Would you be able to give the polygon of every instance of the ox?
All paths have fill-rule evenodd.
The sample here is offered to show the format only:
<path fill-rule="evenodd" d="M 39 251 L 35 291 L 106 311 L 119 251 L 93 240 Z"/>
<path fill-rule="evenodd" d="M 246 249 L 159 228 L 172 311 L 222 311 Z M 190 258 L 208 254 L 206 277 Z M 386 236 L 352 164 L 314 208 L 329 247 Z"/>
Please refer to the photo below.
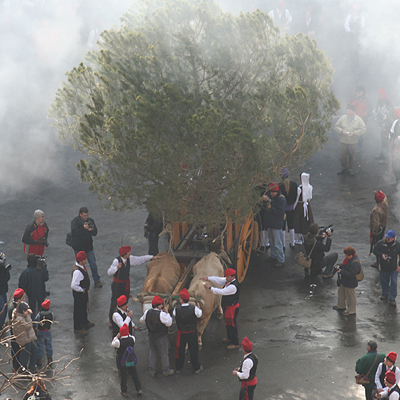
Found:
<path fill-rule="evenodd" d="M 156 260 L 152 260 L 147 266 L 147 275 L 142 289 L 142 293 L 152 292 L 159 293 L 163 293 L 167 294 L 172 293 L 180 278 L 180 266 L 174 257 L 170 254 L 166 252 L 163 252 L 157 255 L 162 258 Z M 144 312 L 151 307 L 151 303 L 143 303 L 143 312 Z"/>
<path fill-rule="evenodd" d="M 216 253 L 210 253 L 210 254 L 200 259 L 193 268 L 193 273 L 194 275 L 188 290 L 191 295 L 200 295 L 205 304 L 202 308 L 203 315 L 198 321 L 197 329 L 198 331 L 198 339 L 199 349 L 202 345 L 202 334 L 210 319 L 211 315 L 216 308 L 217 310 L 218 318 L 223 318 L 223 312 L 221 306 L 221 295 L 215 295 L 204 286 L 204 282 L 200 277 L 209 276 L 217 276 L 224 277 L 224 269 Z"/>

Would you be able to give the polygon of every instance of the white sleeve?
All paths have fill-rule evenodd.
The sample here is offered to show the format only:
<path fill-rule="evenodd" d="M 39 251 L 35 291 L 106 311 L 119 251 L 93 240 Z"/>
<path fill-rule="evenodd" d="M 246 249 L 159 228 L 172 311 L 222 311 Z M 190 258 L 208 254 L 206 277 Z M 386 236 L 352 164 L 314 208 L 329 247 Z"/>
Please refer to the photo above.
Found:
<path fill-rule="evenodd" d="M 131 318 L 127 316 L 125 320 L 123 320 L 123 319 L 119 313 L 115 312 L 112 317 L 112 319 L 115 323 L 120 328 L 125 324 L 127 324 L 129 326 L 130 321 L 131 323 Z M 132 325 L 133 326 L 134 326 L 133 322 Z"/>
<path fill-rule="evenodd" d="M 400 374 L 400 370 L 397 366 L 395 372 L 396 378 L 396 382 L 397 386 L 399 384 Z"/>
<path fill-rule="evenodd" d="M 112 263 L 107 272 L 108 275 L 110 276 L 114 275 L 117 271 L 118 269 L 117 267 L 119 263 L 119 260 L 116 258 L 115 258 Z"/>
<path fill-rule="evenodd" d="M 207 278 L 209 279 L 208 280 L 218 285 L 225 285 L 226 283 L 226 279 L 225 277 L 211 276 Z"/>
<path fill-rule="evenodd" d="M 145 324 L 147 314 L 148 310 L 147 309 L 141 318 L 140 317 L 140 322 L 143 324 Z"/>
<path fill-rule="evenodd" d="M 222 295 L 232 295 L 236 293 L 237 289 L 235 285 L 229 285 L 221 289 L 213 287 L 210 288 L 213 294 Z"/>
<path fill-rule="evenodd" d="M 195 314 L 197 318 L 200 318 L 202 315 L 202 310 L 196 306 L 195 307 Z M 175 310 L 174 311 L 175 313 Z"/>
<path fill-rule="evenodd" d="M 253 366 L 253 362 L 250 358 L 246 358 L 243 363 L 242 366 L 242 372 L 238 372 L 237 375 L 239 379 L 248 379 L 250 375 L 250 371 Z"/>
<path fill-rule="evenodd" d="M 350 33 L 351 31 L 349 24 L 350 23 L 351 15 L 352 14 L 349 14 L 346 19 L 345 21 L 344 28 L 347 33 Z"/>
<path fill-rule="evenodd" d="M 399 120 L 397 118 L 393 123 L 390 129 L 390 133 L 392 134 L 396 133 L 394 131 L 394 129 Z"/>
<path fill-rule="evenodd" d="M 81 271 L 77 270 L 76 269 L 73 273 L 71 284 L 72 291 L 73 290 L 77 292 L 84 292 L 84 289 L 79 285 L 80 283 L 84 278 L 84 277 Z"/>
<path fill-rule="evenodd" d="M 268 16 L 274 21 L 274 10 L 270 10 L 272 11 L 268 12 Z"/>
<path fill-rule="evenodd" d="M 382 370 L 382 364 L 384 363 L 379 363 L 378 367 L 375 374 L 375 382 L 376 386 L 378 389 L 382 389 L 383 388 L 381 384 L 380 379 L 379 380 Z"/>
<path fill-rule="evenodd" d="M 130 259 L 130 264 L 131 266 L 138 265 L 142 264 L 151 260 L 152 260 L 153 256 L 151 255 L 146 255 L 138 257 L 139 256 L 132 256 L 131 254 Z"/>
<path fill-rule="evenodd" d="M 172 325 L 173 320 L 170 314 L 166 312 L 162 311 L 160 313 L 160 321 L 165 325 L 168 327 Z"/>
<path fill-rule="evenodd" d="M 120 341 L 117 336 L 115 336 L 112 341 L 111 346 L 115 348 L 119 348 L 120 346 Z"/>
<path fill-rule="evenodd" d="M 292 21 L 292 17 L 288 9 L 286 9 L 286 19 L 291 23 Z"/>

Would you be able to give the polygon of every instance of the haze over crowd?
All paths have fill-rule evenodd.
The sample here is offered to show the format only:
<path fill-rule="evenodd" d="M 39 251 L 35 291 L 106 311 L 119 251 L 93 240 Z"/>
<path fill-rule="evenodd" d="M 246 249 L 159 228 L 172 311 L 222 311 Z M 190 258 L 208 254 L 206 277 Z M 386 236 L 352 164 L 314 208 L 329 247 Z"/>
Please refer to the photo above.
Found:
<path fill-rule="evenodd" d="M 55 182 L 61 181 L 65 151 L 47 117 L 47 112 L 57 89 L 65 78 L 64 73 L 82 61 L 86 52 L 94 47 L 100 32 L 118 25 L 120 16 L 131 6 L 136 7 L 131 0 L 0 0 L 0 33 L 2 45 L 0 72 L 0 124 L 2 135 L 2 155 L 0 163 L 1 182 L 0 189 L 4 199 L 14 195 L 18 190 L 27 188 L 36 179 L 48 179 Z M 304 17 L 306 8 L 311 5 L 313 19 L 317 22 L 315 37 L 318 44 L 330 58 L 335 71 L 332 89 L 344 106 L 351 96 L 356 84 L 364 84 L 372 104 L 376 103 L 379 88 L 384 87 L 394 106 L 400 105 L 398 91 L 400 80 L 398 68 L 400 54 L 396 50 L 400 33 L 397 27 L 400 3 L 395 0 L 380 2 L 369 0 L 352 1 L 342 0 L 286 0 L 286 6 L 293 18 L 289 34 L 298 32 L 297 26 Z M 222 10 L 236 14 L 253 11 L 258 8 L 266 12 L 277 7 L 278 0 L 218 0 Z M 365 18 L 365 27 L 361 30 L 356 44 L 357 56 L 354 60 L 354 48 L 348 48 L 349 36 L 344 29 L 344 22 L 356 3 L 360 6 L 361 13 Z"/>

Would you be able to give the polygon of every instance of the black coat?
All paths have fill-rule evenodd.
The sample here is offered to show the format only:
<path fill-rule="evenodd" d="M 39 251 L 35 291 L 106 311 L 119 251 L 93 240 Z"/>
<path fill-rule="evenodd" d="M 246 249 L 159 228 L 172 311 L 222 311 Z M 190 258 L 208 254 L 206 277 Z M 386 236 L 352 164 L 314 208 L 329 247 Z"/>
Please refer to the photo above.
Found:
<path fill-rule="evenodd" d="M 321 265 L 326 252 L 330 252 L 329 251 L 331 247 L 332 239 L 327 236 L 326 243 L 324 243 L 324 238 L 318 236 L 315 238 L 313 235 L 307 234 L 304 245 L 306 255 L 310 255 L 309 254 L 314 244 L 315 239 L 316 239 L 316 243 L 311 255 L 312 262 L 311 267 L 312 270 L 317 270 L 321 269 Z"/>
<path fill-rule="evenodd" d="M 8 291 L 8 282 L 10 278 L 10 274 L 9 270 L 6 269 L 4 264 L 0 264 L 0 295 L 6 294 Z"/>
<path fill-rule="evenodd" d="M 48 269 L 46 268 L 39 269 L 35 267 L 28 266 L 21 274 L 19 280 L 19 287 L 23 289 L 27 294 L 30 300 L 33 299 L 44 299 L 46 296 L 46 291 L 45 282 L 49 280 L 49 276 Z"/>
<path fill-rule="evenodd" d="M 282 229 L 286 206 L 287 206 L 287 202 L 284 196 L 279 192 L 275 197 L 271 198 L 271 208 L 265 208 L 264 215 L 263 227 L 273 229 Z"/>
<path fill-rule="evenodd" d="M 395 270 L 399 264 L 400 244 L 395 240 L 392 242 L 387 242 L 384 238 L 376 243 L 374 247 L 373 252 L 379 259 L 380 270 L 384 272 L 390 272 Z M 384 254 L 389 256 L 391 258 L 388 260 L 384 260 L 382 257 Z"/>
<path fill-rule="evenodd" d="M 85 221 L 78 215 L 78 216 L 74 218 L 71 222 L 72 244 L 72 248 L 76 251 L 83 251 L 88 252 L 93 250 L 93 236 L 96 236 L 98 231 L 95 223 L 92 218 L 88 217 L 87 221 Z M 85 222 L 87 222 L 93 226 L 93 230 L 89 231 L 90 230 L 84 228 Z"/>

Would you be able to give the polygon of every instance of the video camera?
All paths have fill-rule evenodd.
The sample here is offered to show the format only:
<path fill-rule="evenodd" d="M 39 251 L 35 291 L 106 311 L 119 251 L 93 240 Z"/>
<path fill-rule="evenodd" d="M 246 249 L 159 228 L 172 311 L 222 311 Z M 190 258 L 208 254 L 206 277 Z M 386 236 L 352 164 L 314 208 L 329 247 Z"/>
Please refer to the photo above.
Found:
<path fill-rule="evenodd" d="M 11 264 L 6 264 L 6 259 L 5 254 L 1 252 L 0 255 L 0 267 L 4 267 L 6 270 L 10 270 L 12 268 Z"/>
<path fill-rule="evenodd" d="M 333 224 L 329 224 L 331 225 L 319 227 L 319 231 L 318 234 L 319 236 L 323 236 L 325 234 L 329 234 L 333 233 L 334 230 L 332 228 Z"/>
<path fill-rule="evenodd" d="M 47 260 L 46 256 L 36 256 L 37 260 L 37 264 L 36 267 L 38 269 L 47 268 Z"/>

